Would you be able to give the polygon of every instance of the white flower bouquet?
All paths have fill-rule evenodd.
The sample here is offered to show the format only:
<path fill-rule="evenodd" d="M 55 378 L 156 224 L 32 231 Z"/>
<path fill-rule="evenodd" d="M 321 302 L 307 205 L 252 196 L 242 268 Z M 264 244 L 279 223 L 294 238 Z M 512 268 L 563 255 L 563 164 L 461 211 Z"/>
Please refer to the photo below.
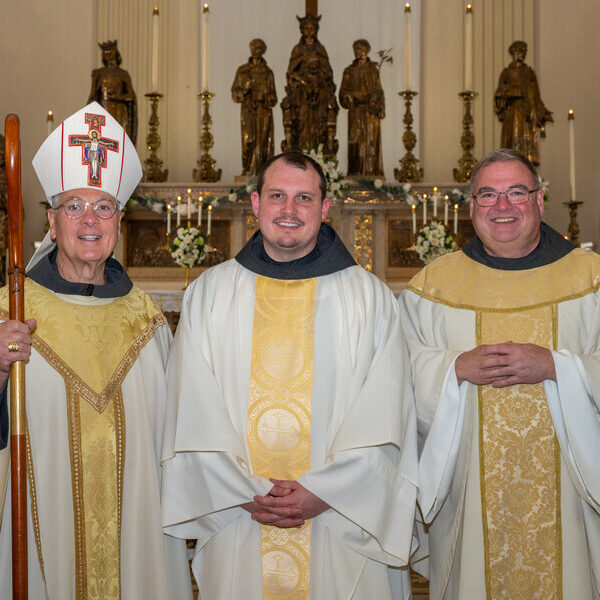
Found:
<path fill-rule="evenodd" d="M 412 247 L 423 262 L 427 264 L 438 257 L 451 252 L 455 250 L 457 246 L 450 231 L 440 222 L 432 221 L 423 227 L 417 234 L 415 246 Z"/>
<path fill-rule="evenodd" d="M 171 243 L 171 255 L 177 264 L 186 268 L 191 268 L 198 264 L 204 259 L 205 255 L 204 249 L 205 245 L 205 239 L 200 230 L 194 227 L 186 228 L 181 227 L 176 230 L 176 234 Z"/>
<path fill-rule="evenodd" d="M 345 181 L 344 174 L 338 169 L 338 161 L 329 158 L 325 158 L 323 154 L 323 144 L 319 144 L 316 148 L 307 148 L 304 153 L 317 162 L 322 168 L 326 178 L 328 195 L 342 198 L 344 195 L 343 190 L 347 188 L 349 184 Z"/>

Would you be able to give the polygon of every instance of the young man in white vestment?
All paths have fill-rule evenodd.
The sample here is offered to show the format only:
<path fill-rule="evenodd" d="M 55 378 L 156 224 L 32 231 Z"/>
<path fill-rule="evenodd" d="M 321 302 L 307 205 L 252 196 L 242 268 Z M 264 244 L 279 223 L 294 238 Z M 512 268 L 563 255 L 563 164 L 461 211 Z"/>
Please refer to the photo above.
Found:
<path fill-rule="evenodd" d="M 162 532 L 160 501 L 160 455 L 167 395 L 165 369 L 171 334 L 163 313 L 144 292 L 134 286 L 121 265 L 111 256 L 120 234 L 121 211 L 142 176 L 142 169 L 135 149 L 121 125 L 95 101 L 64 120 L 43 143 L 32 162 L 49 203 L 49 232 L 28 266 L 25 284 L 25 323 L 8 320 L 8 294 L 5 286 L 0 295 L 0 383 L 4 404 L 10 362 L 27 359 L 26 371 L 28 515 L 28 586 L 30 600 L 191 600 L 192 594 L 185 544 Z M 0 599 L 12 598 L 10 486 L 4 500 L 0 540 Z M 7 482 L 9 448 L 0 451 L 1 483 Z"/>
<path fill-rule="evenodd" d="M 407 357 L 395 297 L 381 281 L 356 264 L 333 229 L 324 222 L 331 202 L 326 197 L 326 180 L 319 165 L 301 152 L 287 152 L 266 162 L 251 202 L 260 228 L 235 258 L 205 272 L 186 292 L 168 367 L 169 392 L 174 412 L 167 418 L 163 463 L 163 512 L 166 533 L 197 540 L 193 569 L 203 599 L 218 600 L 300 599 L 323 600 L 385 600 L 411 597 L 406 567 L 410 552 L 417 485 L 416 426 Z"/>
<path fill-rule="evenodd" d="M 540 220 L 545 206 L 540 176 L 528 160 L 513 150 L 496 150 L 480 161 L 473 172 L 470 211 L 476 235 L 463 249 L 433 261 L 412 279 L 400 300 L 412 367 L 420 437 L 424 441 L 420 459 L 420 508 L 428 525 L 430 600 L 599 600 L 600 588 L 600 255 L 575 247 Z"/>

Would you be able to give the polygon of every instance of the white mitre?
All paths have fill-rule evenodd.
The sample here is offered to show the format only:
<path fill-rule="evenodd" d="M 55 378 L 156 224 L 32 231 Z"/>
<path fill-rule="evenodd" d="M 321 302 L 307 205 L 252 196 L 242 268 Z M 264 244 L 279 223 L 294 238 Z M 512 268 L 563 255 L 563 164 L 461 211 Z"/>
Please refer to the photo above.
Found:
<path fill-rule="evenodd" d="M 120 210 L 124 207 L 142 177 L 142 167 L 135 148 L 122 126 L 97 102 L 92 102 L 69 117 L 54 129 L 41 146 L 32 161 L 33 166 L 50 205 L 54 196 L 63 192 L 83 188 L 95 189 L 109 194 L 118 201 Z M 28 265 L 27 270 L 53 249 L 55 244 L 48 233 Z"/>
<path fill-rule="evenodd" d="M 43 143 L 33 159 L 32 163 L 49 203 L 53 196 L 62 192 L 83 188 L 98 189 L 111 195 L 117 200 L 122 210 L 142 177 L 142 168 L 135 147 L 120 124 L 98 103 L 92 102 L 59 124 Z"/>

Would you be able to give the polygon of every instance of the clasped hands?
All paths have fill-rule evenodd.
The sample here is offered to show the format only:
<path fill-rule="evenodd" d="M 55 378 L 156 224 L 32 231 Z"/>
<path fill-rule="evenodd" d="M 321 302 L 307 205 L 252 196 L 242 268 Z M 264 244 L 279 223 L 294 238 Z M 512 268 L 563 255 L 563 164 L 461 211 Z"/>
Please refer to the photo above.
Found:
<path fill-rule="evenodd" d="M 459 385 L 466 380 L 473 384 L 484 385 L 490 384 L 494 387 L 503 387 L 519 384 L 534 384 L 547 380 L 556 380 L 556 374 L 554 362 L 551 351 L 546 348 L 533 344 L 523 344 L 510 342 L 491 345 L 481 345 L 458 356 L 455 363 L 455 370 Z"/>
<path fill-rule="evenodd" d="M 258 495 L 254 496 L 253 501 L 240 506 L 251 513 L 251 518 L 261 524 L 271 525 L 282 528 L 301 527 L 307 519 L 312 519 L 328 509 L 329 505 L 316 496 L 296 481 L 290 480 L 280 480 L 272 478 L 270 480 L 274 485 L 267 495 L 262 496 Z"/>

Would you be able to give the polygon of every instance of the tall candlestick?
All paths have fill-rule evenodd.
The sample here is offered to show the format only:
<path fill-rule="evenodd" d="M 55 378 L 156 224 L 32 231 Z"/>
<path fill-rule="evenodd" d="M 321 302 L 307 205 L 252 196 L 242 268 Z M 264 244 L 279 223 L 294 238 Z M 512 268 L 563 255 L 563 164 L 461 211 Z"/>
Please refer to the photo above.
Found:
<path fill-rule="evenodd" d="M 189 187 L 187 190 L 187 217 L 188 223 L 191 219 L 191 190 Z M 188 225 L 189 227 L 189 222 Z"/>
<path fill-rule="evenodd" d="M 437 217 L 437 213 L 438 193 L 438 188 L 434 185 L 433 192 L 433 217 L 435 218 Z"/>
<path fill-rule="evenodd" d="M 177 212 L 177 218 L 176 223 L 177 227 L 180 227 L 181 219 L 180 207 L 181 203 L 181 196 L 177 196 L 177 204 L 176 208 Z"/>
<path fill-rule="evenodd" d="M 449 199 L 448 195 L 444 195 L 444 225 L 447 226 L 448 224 L 448 215 L 449 211 L 448 209 Z"/>
<path fill-rule="evenodd" d="M 472 7 L 469 2 L 466 7 L 465 18 L 465 42 L 464 55 L 464 91 L 473 91 L 473 22 Z"/>
<path fill-rule="evenodd" d="M 167 205 L 167 229 L 166 233 L 169 234 L 171 233 L 171 212 L 172 208 L 170 202 L 168 202 Z"/>
<path fill-rule="evenodd" d="M 570 185 L 570 201 L 572 202 L 576 200 L 575 171 L 575 154 L 574 131 L 574 112 L 571 108 L 568 113 L 568 126 L 569 148 Z"/>
<path fill-rule="evenodd" d="M 411 12 L 410 3 L 406 1 L 405 8 L 405 78 L 405 90 L 411 90 Z"/>
<path fill-rule="evenodd" d="M 413 203 L 411 207 L 412 213 L 412 233 L 415 234 L 416 234 L 416 205 Z"/>
<path fill-rule="evenodd" d="M 212 212 L 212 205 L 209 204 L 208 208 L 207 227 L 207 235 L 211 235 Z"/>
<path fill-rule="evenodd" d="M 198 229 L 201 225 L 202 217 L 203 202 L 203 198 L 202 195 L 200 195 L 198 201 L 198 210 L 197 223 Z"/>
<path fill-rule="evenodd" d="M 427 194 L 423 194 L 422 200 L 423 210 L 423 226 L 425 226 L 427 222 Z"/>
<path fill-rule="evenodd" d="M 159 12 L 158 7 L 155 7 L 153 12 L 152 21 L 152 52 L 151 75 L 151 88 L 153 93 L 158 93 L 158 55 L 159 33 L 158 25 L 159 17 Z"/>
<path fill-rule="evenodd" d="M 454 230 L 453 228 L 454 234 L 456 234 L 458 233 L 458 204 L 454 204 Z"/>
<path fill-rule="evenodd" d="M 53 128 L 53 111 L 49 110 L 47 114 L 47 135 L 51 135 Z"/>
<path fill-rule="evenodd" d="M 208 2 L 204 2 L 203 7 L 203 17 L 202 40 L 202 90 L 205 92 L 209 91 L 209 26 L 208 22 L 209 18 L 209 9 Z"/>

